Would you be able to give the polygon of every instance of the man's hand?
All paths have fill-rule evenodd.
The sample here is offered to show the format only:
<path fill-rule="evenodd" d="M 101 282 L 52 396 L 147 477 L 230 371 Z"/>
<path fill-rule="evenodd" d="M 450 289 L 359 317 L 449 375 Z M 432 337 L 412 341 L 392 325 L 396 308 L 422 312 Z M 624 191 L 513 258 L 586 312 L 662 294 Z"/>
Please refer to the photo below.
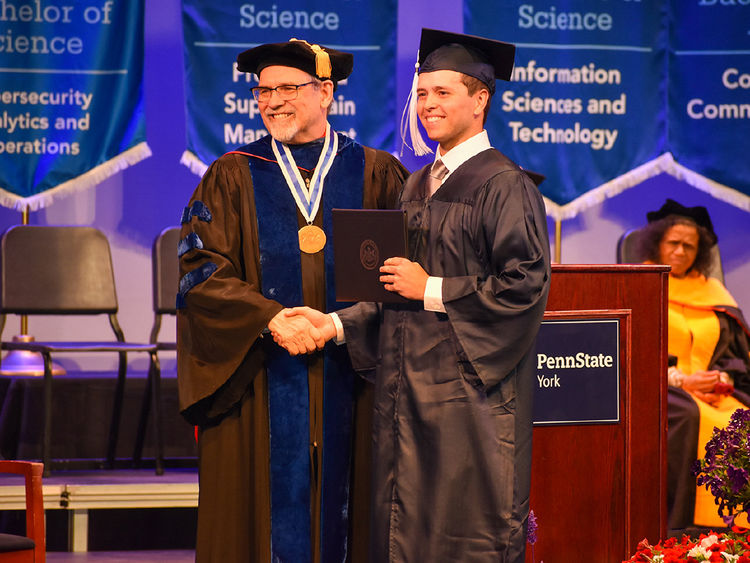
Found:
<path fill-rule="evenodd" d="M 336 328 L 330 315 L 316 310 L 309 307 L 295 307 L 293 308 L 284 310 L 285 315 L 290 318 L 297 316 L 307 319 L 319 332 L 325 342 L 336 337 Z"/>
<path fill-rule="evenodd" d="M 381 275 L 378 279 L 383 282 L 386 290 L 395 292 L 408 299 L 423 301 L 425 289 L 428 277 L 429 277 L 420 264 L 401 257 L 395 257 L 386 259 L 384 264 L 380 269 Z"/>
<path fill-rule="evenodd" d="M 276 343 L 286 349 L 291 355 L 295 355 L 314 352 L 323 348 L 325 344 L 325 340 L 322 337 L 319 330 L 303 316 L 290 316 L 285 313 L 291 309 L 285 309 L 281 311 L 269 322 L 268 327 Z"/>

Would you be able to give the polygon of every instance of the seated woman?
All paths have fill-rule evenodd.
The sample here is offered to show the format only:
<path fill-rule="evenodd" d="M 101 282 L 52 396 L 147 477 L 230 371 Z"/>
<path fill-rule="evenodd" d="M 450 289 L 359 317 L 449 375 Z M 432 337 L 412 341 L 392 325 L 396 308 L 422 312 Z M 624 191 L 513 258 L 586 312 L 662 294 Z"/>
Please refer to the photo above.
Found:
<path fill-rule="evenodd" d="M 712 495 L 702 487 L 697 490 L 692 469 L 693 461 L 705 454 L 704 448 L 715 426 L 725 427 L 733 411 L 750 404 L 750 374 L 749 329 L 735 301 L 720 281 L 706 276 L 711 261 L 710 250 L 717 240 L 709 215 L 704 207 L 686 207 L 668 198 L 660 210 L 647 213 L 648 224 L 640 236 L 641 255 L 649 263 L 667 264 L 671 266 L 668 294 L 668 352 L 670 357 L 668 405 L 668 491 L 669 529 L 683 529 L 691 526 L 724 527 Z"/>

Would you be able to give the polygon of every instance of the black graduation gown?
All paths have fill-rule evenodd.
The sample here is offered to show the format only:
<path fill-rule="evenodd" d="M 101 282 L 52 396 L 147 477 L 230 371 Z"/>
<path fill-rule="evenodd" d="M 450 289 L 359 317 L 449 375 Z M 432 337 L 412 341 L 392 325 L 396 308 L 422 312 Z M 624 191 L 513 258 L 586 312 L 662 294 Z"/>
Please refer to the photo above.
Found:
<path fill-rule="evenodd" d="M 420 263 L 430 275 L 443 277 L 443 300 L 447 313 L 425 312 L 422 301 L 401 305 L 360 304 L 339 312 L 354 368 L 375 378 L 375 406 L 373 420 L 373 524 L 371 542 L 371 561 L 432 561 L 523 562 L 529 501 L 531 450 L 531 405 L 533 385 L 533 343 L 544 312 L 550 277 L 548 236 L 543 201 L 533 182 L 512 162 L 492 148 L 469 159 L 449 177 L 431 199 L 425 195 L 428 167 L 414 174 L 405 184 L 400 206 L 407 211 L 411 259 Z"/>

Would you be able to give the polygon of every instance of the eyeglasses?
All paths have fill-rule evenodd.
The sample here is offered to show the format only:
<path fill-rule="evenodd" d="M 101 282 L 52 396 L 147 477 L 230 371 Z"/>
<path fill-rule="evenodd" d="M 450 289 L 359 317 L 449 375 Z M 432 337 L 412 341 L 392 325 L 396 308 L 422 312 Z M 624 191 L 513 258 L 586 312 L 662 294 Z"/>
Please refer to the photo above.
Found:
<path fill-rule="evenodd" d="M 281 100 L 286 101 L 295 100 L 298 96 L 298 91 L 300 87 L 312 84 L 316 81 L 310 81 L 302 84 L 292 85 L 281 85 L 274 88 L 262 87 L 263 86 L 254 87 L 250 89 L 254 97 L 257 101 L 265 103 L 269 101 L 273 92 L 276 92 Z"/>

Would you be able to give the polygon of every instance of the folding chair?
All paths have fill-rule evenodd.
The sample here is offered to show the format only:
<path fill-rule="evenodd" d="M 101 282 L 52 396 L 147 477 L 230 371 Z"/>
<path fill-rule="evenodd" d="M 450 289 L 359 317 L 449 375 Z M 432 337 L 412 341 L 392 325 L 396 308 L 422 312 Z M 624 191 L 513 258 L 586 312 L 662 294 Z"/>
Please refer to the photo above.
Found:
<path fill-rule="evenodd" d="M 43 459 L 45 475 L 49 475 L 53 462 L 50 458 L 52 426 L 52 354 L 74 352 L 117 352 L 119 356 L 119 367 L 106 456 L 106 467 L 114 467 L 127 366 L 127 352 L 147 353 L 150 357 L 149 372 L 158 375 L 159 364 L 156 355 L 157 345 L 126 342 L 117 318 L 118 306 L 109 242 L 102 232 L 92 227 L 68 226 L 38 226 L 18 225 L 4 232 L 0 241 L 0 336 L 5 323 L 6 314 L 33 315 L 107 315 L 116 341 L 73 342 L 61 341 L 1 342 L 2 350 L 22 350 L 41 353 L 44 361 L 44 400 Z M 157 459 L 156 474 L 163 473 L 161 459 Z M 161 429 L 157 428 L 157 441 L 161 436 Z"/>
<path fill-rule="evenodd" d="M 163 315 L 169 315 L 176 316 L 176 298 L 179 279 L 179 267 L 177 251 L 180 238 L 180 227 L 170 227 L 165 229 L 155 238 L 152 248 L 152 283 L 154 319 L 150 335 L 149 342 L 156 345 L 158 351 L 176 351 L 176 342 L 162 342 L 158 340 Z M 144 395 L 140 417 L 133 458 L 136 464 L 140 463 L 144 444 L 148 417 L 151 404 L 151 397 L 160 395 L 160 368 L 149 372 L 149 384 Z M 161 426 L 161 416 L 159 403 L 155 401 L 154 406 L 154 415 L 157 426 Z M 157 367 L 159 361 L 156 356 Z M 153 391 L 149 393 L 149 386 Z"/>

